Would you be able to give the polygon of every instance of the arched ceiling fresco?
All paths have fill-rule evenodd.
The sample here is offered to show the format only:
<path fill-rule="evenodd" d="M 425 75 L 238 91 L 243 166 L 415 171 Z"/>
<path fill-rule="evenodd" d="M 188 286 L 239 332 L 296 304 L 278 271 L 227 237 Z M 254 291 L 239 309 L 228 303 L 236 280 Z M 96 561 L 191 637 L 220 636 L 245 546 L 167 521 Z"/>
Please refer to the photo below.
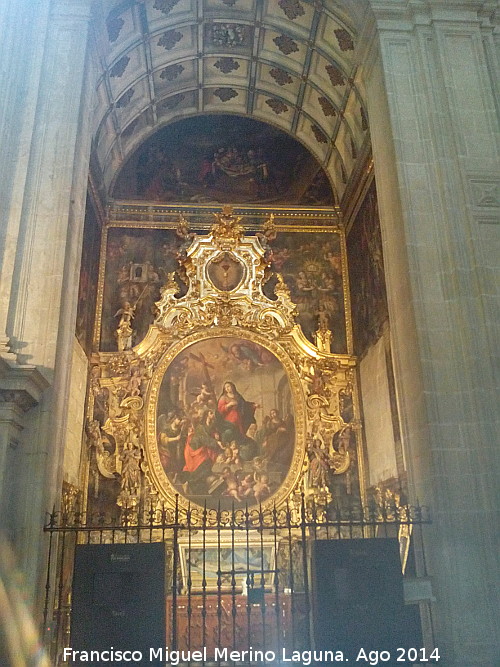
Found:
<path fill-rule="evenodd" d="M 99 59 L 94 142 L 95 151 L 108 188 L 129 157 L 140 144 L 157 130 L 175 120 L 201 114 L 235 114 L 270 123 L 295 138 L 306 147 L 324 168 L 335 185 L 338 202 L 368 140 L 368 122 L 365 105 L 356 83 L 358 33 L 365 8 L 364 0 L 349 3 L 312 0 L 129 0 L 119 3 L 97 3 L 94 34 Z"/>
<path fill-rule="evenodd" d="M 143 143 L 129 159 L 121 171 L 112 192 L 114 199 L 138 200 L 184 203 L 218 203 L 282 205 L 334 206 L 334 196 L 326 173 L 317 161 L 305 148 L 289 135 L 265 123 L 249 118 L 230 115 L 200 115 L 175 122 L 161 129 Z"/>

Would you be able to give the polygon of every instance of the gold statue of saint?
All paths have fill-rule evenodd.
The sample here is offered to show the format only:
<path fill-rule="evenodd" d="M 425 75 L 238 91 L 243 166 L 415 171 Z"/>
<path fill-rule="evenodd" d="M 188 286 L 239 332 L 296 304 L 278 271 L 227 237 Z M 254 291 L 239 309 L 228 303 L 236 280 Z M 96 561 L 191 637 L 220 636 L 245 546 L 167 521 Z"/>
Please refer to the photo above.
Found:
<path fill-rule="evenodd" d="M 117 341 L 118 350 L 120 351 L 129 350 L 132 346 L 132 342 L 133 330 L 131 326 L 131 323 L 134 317 L 136 306 L 132 306 L 129 301 L 125 301 L 122 307 L 116 312 L 115 317 L 120 316 L 120 320 L 115 334 Z"/>

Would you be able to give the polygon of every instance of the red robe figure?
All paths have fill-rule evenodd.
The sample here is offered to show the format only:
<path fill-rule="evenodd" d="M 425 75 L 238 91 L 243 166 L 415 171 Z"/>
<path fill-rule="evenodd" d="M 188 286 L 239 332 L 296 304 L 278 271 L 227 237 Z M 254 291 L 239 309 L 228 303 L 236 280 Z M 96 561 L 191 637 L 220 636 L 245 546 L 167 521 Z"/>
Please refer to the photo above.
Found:
<path fill-rule="evenodd" d="M 223 384 L 223 391 L 219 399 L 217 408 L 219 413 L 223 420 L 232 424 L 239 433 L 245 435 L 250 425 L 255 422 L 255 418 L 254 414 L 258 405 L 254 403 L 246 401 L 237 390 L 233 382 L 228 381 Z"/>

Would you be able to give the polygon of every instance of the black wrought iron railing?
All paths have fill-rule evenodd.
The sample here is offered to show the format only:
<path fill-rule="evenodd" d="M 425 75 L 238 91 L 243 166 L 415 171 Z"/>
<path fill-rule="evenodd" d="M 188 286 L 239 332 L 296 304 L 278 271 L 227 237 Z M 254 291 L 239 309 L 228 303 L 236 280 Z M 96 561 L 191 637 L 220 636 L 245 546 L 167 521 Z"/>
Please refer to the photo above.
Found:
<path fill-rule="evenodd" d="M 296 504 L 268 509 L 254 508 L 219 510 L 181 505 L 178 498 L 174 506 L 154 507 L 140 514 L 136 508 L 121 508 L 117 516 L 91 515 L 75 510 L 51 513 L 44 528 L 49 540 L 44 617 L 45 637 L 55 665 L 66 664 L 62 648 L 70 646 L 75 555 L 80 545 L 125 545 L 163 543 L 165 547 L 164 587 L 165 641 L 170 650 L 184 652 L 185 662 L 232 662 L 230 652 L 246 652 L 241 662 L 252 664 L 269 661 L 257 659 L 266 653 L 305 651 L 312 647 L 314 586 L 321 585 L 322 573 L 312 569 L 314 546 L 318 540 L 361 540 L 369 538 L 393 538 L 399 541 L 402 569 L 406 563 L 410 542 L 430 520 L 426 507 L 385 503 L 381 505 L 317 508 L 302 497 Z M 192 655 L 203 647 L 204 653 Z"/>

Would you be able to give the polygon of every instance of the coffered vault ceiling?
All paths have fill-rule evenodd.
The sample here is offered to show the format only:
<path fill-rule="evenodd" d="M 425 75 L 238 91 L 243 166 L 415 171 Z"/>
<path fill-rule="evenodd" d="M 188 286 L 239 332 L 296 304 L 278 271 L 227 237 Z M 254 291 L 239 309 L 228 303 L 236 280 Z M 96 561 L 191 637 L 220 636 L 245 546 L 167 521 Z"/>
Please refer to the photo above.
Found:
<path fill-rule="evenodd" d="M 119 4 L 99 3 L 94 23 L 94 35 L 99 72 L 95 118 L 94 150 L 109 188 L 120 169 L 137 146 L 162 126 L 188 116 L 217 113 L 243 115 L 270 123 L 294 136 L 316 157 L 329 176 L 339 202 L 368 141 L 368 121 L 364 103 L 356 83 L 357 64 L 356 49 L 358 36 L 354 24 L 355 15 L 365 3 L 359 0 L 348 3 L 357 7 L 348 15 L 340 2 L 295 0 L 128 0 Z"/>

